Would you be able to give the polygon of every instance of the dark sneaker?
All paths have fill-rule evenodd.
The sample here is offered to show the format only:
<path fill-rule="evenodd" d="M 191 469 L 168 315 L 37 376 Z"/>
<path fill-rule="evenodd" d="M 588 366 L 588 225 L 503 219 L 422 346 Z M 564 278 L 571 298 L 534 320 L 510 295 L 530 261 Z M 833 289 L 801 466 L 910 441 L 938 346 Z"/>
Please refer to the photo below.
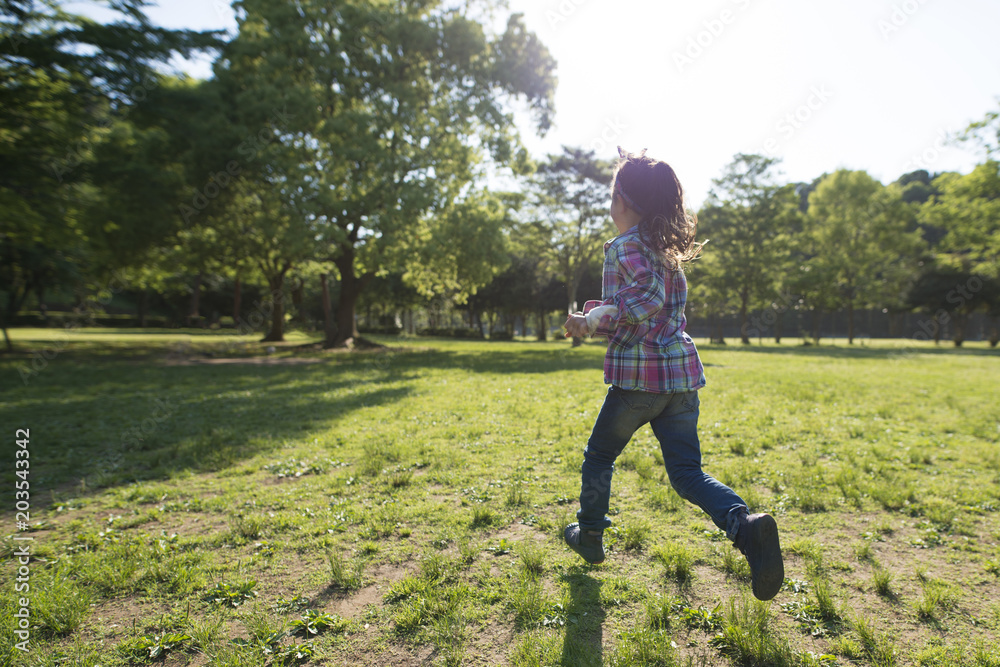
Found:
<path fill-rule="evenodd" d="M 777 527 L 774 518 L 767 514 L 742 515 L 734 544 L 745 555 L 751 571 L 752 593 L 758 599 L 764 601 L 774 598 L 780 589 L 784 579 L 784 572 Z"/>
<path fill-rule="evenodd" d="M 602 541 L 603 531 L 597 531 L 581 530 L 578 523 L 572 523 L 564 530 L 564 538 L 569 547 L 591 564 L 600 564 L 606 559 Z"/>

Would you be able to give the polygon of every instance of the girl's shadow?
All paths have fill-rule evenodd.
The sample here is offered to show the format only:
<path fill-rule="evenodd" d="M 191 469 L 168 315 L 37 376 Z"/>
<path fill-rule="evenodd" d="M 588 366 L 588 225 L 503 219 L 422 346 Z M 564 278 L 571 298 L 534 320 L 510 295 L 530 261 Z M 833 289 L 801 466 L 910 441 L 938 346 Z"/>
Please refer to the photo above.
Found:
<path fill-rule="evenodd" d="M 569 584 L 571 600 L 566 611 L 567 620 L 561 664 L 567 667 L 600 666 L 603 662 L 602 650 L 603 636 L 603 623 L 606 616 L 601 604 L 600 588 L 604 582 L 592 578 L 588 573 L 593 569 L 588 566 L 572 567 L 562 578 Z"/>

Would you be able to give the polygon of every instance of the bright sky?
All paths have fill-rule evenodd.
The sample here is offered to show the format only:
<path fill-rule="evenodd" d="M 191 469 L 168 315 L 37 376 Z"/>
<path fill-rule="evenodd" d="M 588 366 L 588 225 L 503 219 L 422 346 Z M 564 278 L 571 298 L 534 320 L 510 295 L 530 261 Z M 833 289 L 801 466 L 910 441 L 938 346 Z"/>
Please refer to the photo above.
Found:
<path fill-rule="evenodd" d="M 716 178 L 736 152 L 763 152 L 782 158 L 781 170 L 788 181 L 807 181 L 838 168 L 863 169 L 886 184 L 914 169 L 969 171 L 983 157 L 970 149 L 945 146 L 943 138 L 1000 107 L 1000 43 L 995 34 L 1000 21 L 1000 4 L 994 0 L 844 0 L 833 2 L 778 0 L 509 0 L 512 11 L 523 12 L 527 26 L 539 35 L 559 63 L 555 126 L 543 140 L 523 126 L 524 140 L 536 157 L 558 152 L 563 144 L 595 149 L 600 157 L 615 157 L 617 144 L 634 151 L 646 147 L 650 155 L 671 162 L 686 189 L 690 208 L 700 206 Z M 148 11 L 153 21 L 167 27 L 235 28 L 232 10 L 224 0 L 166 0 Z M 208 63 L 185 67 L 196 76 L 209 76 Z M 89 14 L 79 3 L 67 8 Z"/>

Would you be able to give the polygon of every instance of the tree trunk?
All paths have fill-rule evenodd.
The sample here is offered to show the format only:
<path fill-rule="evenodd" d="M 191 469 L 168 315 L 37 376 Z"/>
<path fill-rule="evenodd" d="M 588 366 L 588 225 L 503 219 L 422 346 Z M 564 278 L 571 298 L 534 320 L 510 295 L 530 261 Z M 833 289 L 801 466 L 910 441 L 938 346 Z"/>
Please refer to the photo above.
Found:
<path fill-rule="evenodd" d="M 813 339 L 815 344 L 818 345 L 820 341 L 820 330 L 822 318 L 822 310 L 818 308 L 813 311 Z"/>
<path fill-rule="evenodd" d="M 7 352 L 12 352 L 13 348 L 12 341 L 11 341 L 6 323 L 6 318 L 3 312 L 0 312 L 0 328 L 2 328 Z"/>
<path fill-rule="evenodd" d="M 998 317 L 990 317 L 991 333 L 989 343 L 991 348 L 995 348 L 1000 342 L 1000 327 L 998 327 Z"/>
<path fill-rule="evenodd" d="M 140 292 L 137 307 L 137 315 L 138 323 L 140 328 L 145 328 L 147 325 L 148 301 L 148 288 L 143 288 Z"/>
<path fill-rule="evenodd" d="M 303 278 L 296 284 L 291 293 L 293 306 L 295 307 L 295 315 L 293 319 L 303 324 L 305 323 L 302 305 L 304 301 L 304 286 L 305 282 Z"/>
<path fill-rule="evenodd" d="M 853 300 L 848 300 L 847 314 L 848 316 L 848 334 L 849 344 L 852 345 L 854 341 L 855 333 L 855 321 L 854 304 Z"/>
<path fill-rule="evenodd" d="M 341 283 L 340 297 L 336 312 L 336 332 L 328 347 L 342 347 L 350 340 L 358 336 L 355 316 L 358 291 L 355 286 L 349 286 L 346 280 Z"/>
<path fill-rule="evenodd" d="M 6 312 L 0 312 L 0 326 L 3 330 L 6 347 L 7 352 L 13 352 L 14 348 L 8 332 L 7 323 L 8 319 L 13 319 L 18 313 L 27 297 L 29 290 L 26 286 L 19 296 L 20 288 L 15 284 L 8 294 Z"/>
<path fill-rule="evenodd" d="M 961 347 L 964 342 L 967 322 L 967 315 L 963 313 L 956 313 L 956 315 L 953 319 L 954 323 L 953 342 L 955 347 Z"/>
<path fill-rule="evenodd" d="M 38 286 L 35 291 L 39 306 L 39 310 L 41 314 L 42 324 L 45 328 L 49 326 L 49 322 L 47 312 L 47 307 L 44 300 L 44 296 L 45 288 L 42 286 Z"/>
<path fill-rule="evenodd" d="M 200 271 L 196 276 L 191 298 L 190 311 L 188 318 L 189 326 L 195 326 L 200 318 L 199 312 L 200 300 L 200 292 L 203 276 Z"/>
<path fill-rule="evenodd" d="M 241 309 L 242 289 L 240 277 L 237 275 L 234 283 L 233 306 L 233 315 L 234 325 L 238 327 L 241 314 Z"/>
<path fill-rule="evenodd" d="M 278 273 L 268 277 L 268 282 L 270 290 L 271 309 L 271 328 L 269 333 L 263 338 L 261 342 L 283 342 L 284 338 L 283 334 L 284 316 L 283 287 L 284 276 L 288 269 L 286 268 Z"/>
<path fill-rule="evenodd" d="M 536 339 L 539 341 L 547 341 L 547 315 L 544 309 L 539 309 L 537 313 L 538 319 L 538 330 L 536 333 Z"/>
<path fill-rule="evenodd" d="M 784 311 L 779 311 L 775 320 L 774 327 L 774 339 L 776 344 L 780 344 L 783 332 Z"/>
<path fill-rule="evenodd" d="M 745 285 L 741 291 L 740 298 L 741 302 L 740 309 L 740 327 L 741 343 L 745 345 L 750 345 L 750 340 L 748 334 L 748 324 L 747 320 L 748 316 L 748 312 L 749 290 Z"/>
<path fill-rule="evenodd" d="M 336 321 L 337 329 L 332 342 L 324 346 L 335 347 L 345 346 L 349 340 L 358 337 L 356 322 L 356 307 L 359 296 L 373 275 L 369 273 L 359 277 L 355 274 L 354 263 L 354 247 L 344 248 L 341 254 L 334 262 L 340 272 L 341 280 L 341 286 L 340 297 L 336 312 Z"/>
<path fill-rule="evenodd" d="M 324 342 L 323 347 L 328 348 L 334 339 L 335 329 L 329 293 L 328 282 L 328 274 L 324 273 L 320 275 L 322 295 L 322 304 L 324 316 Z"/>

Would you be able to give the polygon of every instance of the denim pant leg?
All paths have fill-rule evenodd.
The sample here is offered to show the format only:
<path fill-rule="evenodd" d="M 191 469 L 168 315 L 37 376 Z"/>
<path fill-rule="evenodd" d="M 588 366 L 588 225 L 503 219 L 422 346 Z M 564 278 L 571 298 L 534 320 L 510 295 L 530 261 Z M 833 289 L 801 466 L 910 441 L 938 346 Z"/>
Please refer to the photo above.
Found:
<path fill-rule="evenodd" d="M 738 512 L 733 510 L 746 509 L 746 504 L 733 490 L 702 471 L 700 445 L 697 430 L 700 402 L 696 391 L 671 395 L 672 399 L 659 415 L 651 420 L 651 426 L 660 444 L 665 466 L 671 485 L 681 497 L 699 507 L 708 514 L 715 525 L 726 532 L 730 539 L 734 539 L 738 522 Z"/>
<path fill-rule="evenodd" d="M 615 461 L 630 440 L 635 431 L 661 412 L 669 400 L 670 394 L 655 394 L 637 391 L 627 391 L 611 385 L 584 453 L 585 458 L 581 469 L 582 477 L 580 507 L 576 517 L 582 530 L 602 530 L 611 526 L 611 522 L 607 517 Z"/>

